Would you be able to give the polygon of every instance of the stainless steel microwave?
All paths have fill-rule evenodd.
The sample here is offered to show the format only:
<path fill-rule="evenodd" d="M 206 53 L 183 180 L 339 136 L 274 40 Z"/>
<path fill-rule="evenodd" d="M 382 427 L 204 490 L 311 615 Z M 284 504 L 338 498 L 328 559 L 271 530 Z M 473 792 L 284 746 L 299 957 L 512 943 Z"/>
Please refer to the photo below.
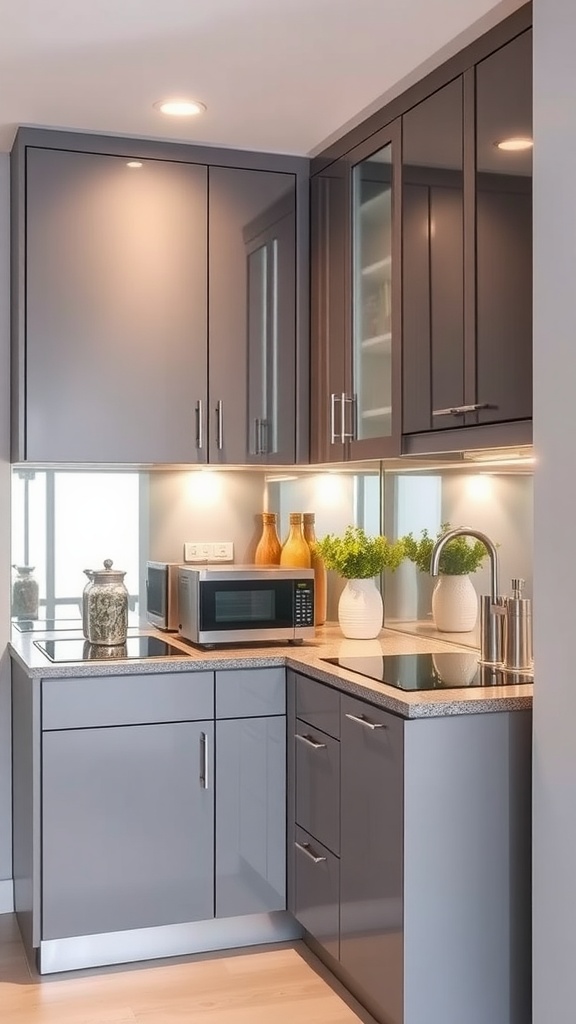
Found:
<path fill-rule="evenodd" d="M 187 640 L 203 646 L 251 641 L 288 641 L 296 644 L 314 636 L 314 573 L 312 569 L 237 565 L 224 567 L 219 566 L 179 567 L 178 579 L 179 632 Z"/>
<path fill-rule="evenodd" d="M 146 619 L 161 630 L 178 632 L 179 625 L 178 604 L 178 573 L 181 563 L 174 563 L 151 561 L 146 562 Z"/>

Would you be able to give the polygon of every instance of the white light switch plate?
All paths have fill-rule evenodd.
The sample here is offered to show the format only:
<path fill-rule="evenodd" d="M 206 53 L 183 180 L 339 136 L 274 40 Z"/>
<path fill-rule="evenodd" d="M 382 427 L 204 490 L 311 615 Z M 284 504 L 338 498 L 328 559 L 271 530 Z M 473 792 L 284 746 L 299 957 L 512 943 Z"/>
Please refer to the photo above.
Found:
<path fill-rule="evenodd" d="M 192 563 L 225 562 L 232 562 L 234 557 L 233 550 L 233 542 L 184 542 L 184 561 Z"/>

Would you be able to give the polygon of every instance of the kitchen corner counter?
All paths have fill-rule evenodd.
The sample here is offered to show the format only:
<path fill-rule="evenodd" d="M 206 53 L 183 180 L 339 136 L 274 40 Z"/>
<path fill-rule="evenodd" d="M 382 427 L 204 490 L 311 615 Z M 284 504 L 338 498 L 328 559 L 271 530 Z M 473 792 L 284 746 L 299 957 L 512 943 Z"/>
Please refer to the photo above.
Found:
<path fill-rule="evenodd" d="M 34 646 L 32 634 L 13 635 L 9 648 L 11 655 L 31 678 L 73 678 L 108 675 L 133 675 L 268 667 L 282 665 L 409 719 L 530 709 L 532 705 L 533 683 L 512 683 L 500 686 L 406 692 L 375 681 L 338 666 L 329 666 L 321 659 L 423 653 L 439 654 L 457 651 L 471 657 L 471 648 L 384 629 L 376 640 L 362 641 L 344 639 L 337 625 L 327 625 L 317 630 L 317 637 L 300 645 L 246 645 L 202 651 L 171 635 L 169 641 L 187 652 L 188 657 L 158 658 L 80 662 L 52 663 Z M 34 638 L 65 638 L 69 633 L 34 634 Z M 149 628 L 138 632 L 167 637 Z"/>

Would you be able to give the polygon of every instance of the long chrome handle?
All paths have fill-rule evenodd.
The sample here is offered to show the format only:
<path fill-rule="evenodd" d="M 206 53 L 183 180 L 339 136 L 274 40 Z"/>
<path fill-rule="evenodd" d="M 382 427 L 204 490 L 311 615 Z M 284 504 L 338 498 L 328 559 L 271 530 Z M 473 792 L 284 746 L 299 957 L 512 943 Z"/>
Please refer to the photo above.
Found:
<path fill-rule="evenodd" d="M 313 740 L 309 737 L 301 734 L 296 733 L 295 736 L 296 739 L 305 744 L 316 750 L 322 749 L 326 749 L 327 745 L 324 743 L 319 743 Z"/>
<path fill-rule="evenodd" d="M 259 421 L 260 423 L 260 454 L 268 454 L 268 435 L 269 421 L 264 418 Z"/>
<path fill-rule="evenodd" d="M 345 432 L 345 404 L 347 400 L 347 395 L 343 392 L 340 396 L 340 435 L 339 440 L 341 444 L 345 444 L 346 437 Z"/>
<path fill-rule="evenodd" d="M 489 403 L 477 403 L 451 407 L 443 409 L 432 410 L 432 416 L 464 415 L 464 414 L 490 408 L 494 408 L 494 406 Z"/>
<path fill-rule="evenodd" d="M 200 451 L 203 447 L 203 403 L 202 399 L 198 399 L 196 406 L 196 414 L 197 418 L 196 431 L 196 446 Z"/>
<path fill-rule="evenodd" d="M 318 856 L 311 852 L 310 844 L 302 844 L 295 842 L 296 848 L 302 852 L 316 864 L 327 861 L 327 858 L 323 856 Z"/>
<path fill-rule="evenodd" d="M 202 789 L 209 789 L 209 766 L 208 743 L 208 737 L 206 733 L 202 732 L 200 734 L 200 783 Z"/>
<path fill-rule="evenodd" d="M 338 440 L 336 433 L 335 422 L 336 404 L 338 400 L 338 396 L 333 392 L 330 397 L 331 406 L 330 407 L 330 444 L 336 444 Z"/>
<path fill-rule="evenodd" d="M 263 420 L 260 418 L 256 418 L 254 422 L 255 426 L 255 450 L 254 454 L 259 455 L 265 454 L 265 450 L 263 444 Z"/>
<path fill-rule="evenodd" d="M 372 730 L 374 730 L 387 727 L 382 723 L 377 723 L 371 722 L 365 718 L 346 713 L 345 716 L 348 719 L 364 726 Z"/>
<path fill-rule="evenodd" d="M 351 397 L 347 396 L 343 396 L 343 409 L 344 411 L 342 415 L 342 441 L 357 439 L 357 395 L 354 393 Z M 344 429 L 345 411 L 345 407 L 348 403 L 352 408 L 352 414 L 351 431 L 347 433 Z"/>
<path fill-rule="evenodd" d="M 223 402 L 219 399 L 216 406 L 216 433 L 217 449 L 222 451 L 223 445 Z"/>

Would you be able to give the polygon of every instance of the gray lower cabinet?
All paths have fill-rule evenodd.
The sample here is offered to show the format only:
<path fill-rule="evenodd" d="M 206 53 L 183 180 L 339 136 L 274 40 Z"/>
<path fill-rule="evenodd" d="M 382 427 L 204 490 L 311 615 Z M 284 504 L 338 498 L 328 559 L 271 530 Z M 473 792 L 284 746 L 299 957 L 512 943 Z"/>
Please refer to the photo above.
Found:
<path fill-rule="evenodd" d="M 306 939 L 317 954 L 381 1024 L 525 1024 L 530 1018 L 531 713 L 526 711 L 441 716 L 436 718 L 405 719 L 297 673 L 289 673 L 289 800 L 291 852 L 289 908 L 306 930 Z M 329 726 L 341 739 L 320 731 L 315 722 L 332 723 L 336 704 L 340 705 L 340 727 Z M 328 768 L 329 755 L 335 757 L 338 750 L 339 772 Z M 308 747 L 298 734 L 315 743 Z"/>
<path fill-rule="evenodd" d="M 228 671 L 175 672 L 35 679 L 13 661 L 12 669 L 15 908 L 28 956 L 38 959 L 40 973 L 290 939 L 301 933 L 286 909 L 286 690 L 284 667 Z"/>
<path fill-rule="evenodd" d="M 286 824 L 285 798 L 286 721 L 284 716 L 220 721 L 216 722 L 216 767 L 217 783 L 216 830 L 216 916 L 223 918 L 247 914 L 283 910 L 286 905 Z"/>
<path fill-rule="evenodd" d="M 358 987 L 366 1004 L 372 1007 L 387 1024 L 401 1024 L 403 1017 L 403 860 L 404 846 L 403 823 L 403 785 L 404 721 L 381 710 L 349 697 L 341 696 L 341 809 L 340 890 L 340 963 Z"/>
<path fill-rule="evenodd" d="M 214 914 L 214 722 L 179 722 L 106 728 L 60 730 L 44 733 L 42 755 L 42 936 L 44 940 L 209 919 Z"/>
<path fill-rule="evenodd" d="M 286 684 L 284 667 L 259 670 L 243 669 L 216 672 L 216 890 L 216 918 L 222 918 L 284 910 L 286 906 Z"/>

